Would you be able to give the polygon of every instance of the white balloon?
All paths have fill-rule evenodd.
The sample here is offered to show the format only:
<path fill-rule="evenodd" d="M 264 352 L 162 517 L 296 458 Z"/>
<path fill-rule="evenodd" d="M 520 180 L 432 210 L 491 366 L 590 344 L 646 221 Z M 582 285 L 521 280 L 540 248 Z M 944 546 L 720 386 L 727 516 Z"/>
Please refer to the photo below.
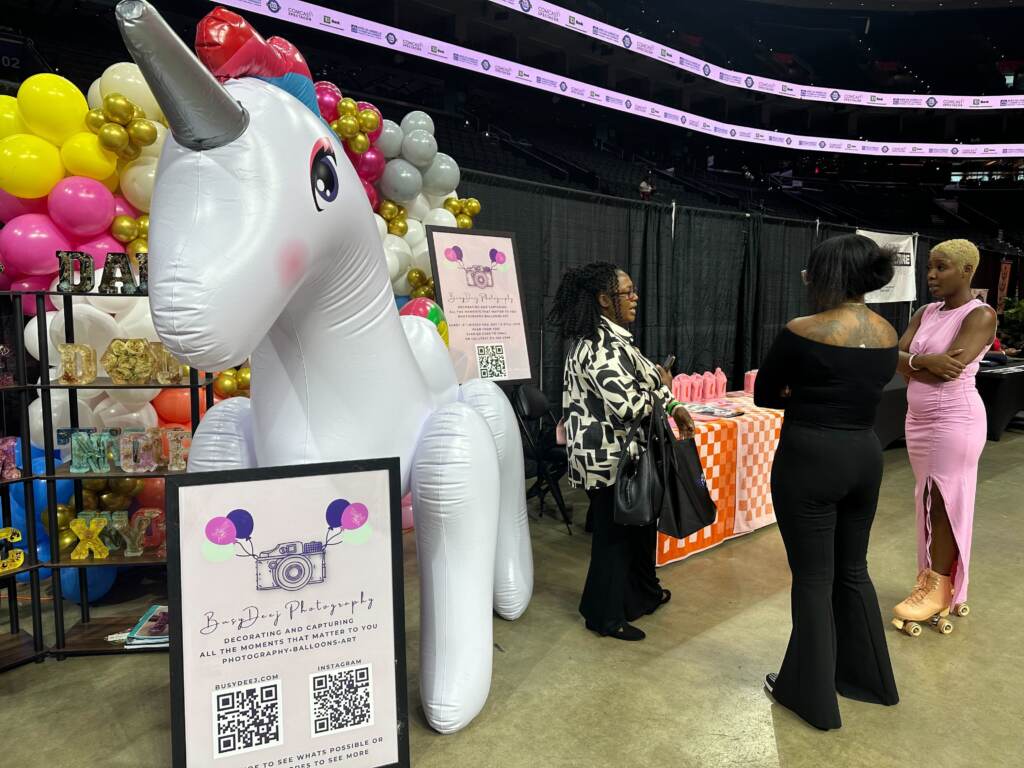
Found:
<path fill-rule="evenodd" d="M 416 246 L 426 241 L 426 232 L 423 224 L 419 220 L 407 219 L 407 225 L 408 229 L 406 234 L 402 237 L 408 245 L 409 243 L 411 249 L 415 250 Z"/>
<path fill-rule="evenodd" d="M 105 390 L 105 394 L 111 403 L 116 404 L 130 411 L 136 410 L 149 403 L 158 396 L 161 390 L 153 388 L 125 389 L 121 388 L 112 388 Z"/>
<path fill-rule="evenodd" d="M 147 119 L 157 121 L 162 120 L 164 116 L 142 73 L 137 64 L 130 62 L 120 62 L 109 66 L 100 78 L 101 90 L 104 97 L 113 93 L 120 93 L 145 111 Z"/>
<path fill-rule="evenodd" d="M 380 191 L 384 198 L 401 203 L 412 201 L 420 194 L 423 184 L 423 179 L 419 170 L 414 165 L 403 159 L 399 158 L 388 161 L 379 183 Z"/>
<path fill-rule="evenodd" d="M 102 108 L 103 96 L 101 89 L 101 78 L 96 78 L 89 87 L 87 95 L 87 102 L 90 109 Z"/>
<path fill-rule="evenodd" d="M 120 403 L 108 400 L 100 406 L 94 414 L 96 419 L 102 427 L 107 429 L 118 428 L 154 428 L 158 426 L 158 416 L 153 406 L 147 403 L 139 407 L 133 408 Z"/>
<path fill-rule="evenodd" d="M 449 155 L 438 152 L 429 167 L 422 172 L 422 191 L 429 195 L 448 195 L 456 189 L 460 181 L 460 172 L 458 164 Z"/>
<path fill-rule="evenodd" d="M 382 152 L 385 158 L 390 160 L 396 158 L 401 154 L 404 137 L 403 131 L 395 122 L 385 119 L 383 123 L 382 131 L 375 144 L 376 148 Z"/>
<path fill-rule="evenodd" d="M 443 208 L 438 208 L 430 211 L 424 219 L 422 224 L 429 225 L 447 227 L 457 227 L 457 221 L 455 215 Z"/>
<path fill-rule="evenodd" d="M 102 390 L 79 390 L 79 397 L 84 400 L 93 412 L 95 413 L 102 403 L 107 402 L 109 399 L 106 391 Z"/>
<path fill-rule="evenodd" d="M 33 359 L 39 360 L 38 315 L 32 317 L 25 326 L 24 334 L 25 350 Z M 49 364 L 53 365 L 59 362 L 59 352 L 49 335 L 49 329 L 54 318 L 59 314 L 55 311 L 45 312 L 45 326 L 47 330 L 47 352 Z"/>
<path fill-rule="evenodd" d="M 426 196 L 421 193 L 413 200 L 406 204 L 407 216 L 407 221 L 411 223 L 413 221 L 421 221 L 432 207 L 429 202 Z"/>
<path fill-rule="evenodd" d="M 87 303 L 87 297 L 79 295 L 72 295 L 72 304 L 76 306 Z M 60 278 L 57 274 L 51 284 L 49 289 L 52 293 L 57 291 L 57 285 Z M 54 302 L 56 306 L 63 306 L 63 297 L 53 297 L 56 301 Z M 80 279 L 80 273 L 78 270 L 74 270 L 74 280 L 77 284 Z M 96 281 L 96 285 L 98 285 L 99 280 L 97 276 Z"/>
<path fill-rule="evenodd" d="M 132 304 L 128 309 L 117 314 L 116 319 L 123 333 L 125 338 L 144 338 L 151 342 L 160 342 L 159 336 L 156 331 L 152 317 L 150 304 L 148 298 L 142 297 L 137 297 L 130 300 Z"/>
<path fill-rule="evenodd" d="M 136 208 L 144 212 L 149 212 L 156 174 L 157 160 L 151 157 L 141 157 L 124 166 L 119 175 L 121 191 L 124 197 Z"/>
<path fill-rule="evenodd" d="M 429 254 L 429 245 L 425 239 L 412 248 L 411 267 L 419 269 L 432 276 L 431 264 Z"/>
<path fill-rule="evenodd" d="M 394 287 L 397 281 L 404 281 L 404 285 L 408 285 L 406 277 L 410 267 L 412 255 L 410 247 L 402 238 L 389 234 L 385 236 L 384 245 L 385 256 L 388 264 L 389 276 Z M 404 293 L 395 288 L 396 295 L 409 295 L 410 287 Z"/>
<path fill-rule="evenodd" d="M 82 305 L 73 311 L 75 339 L 76 343 L 88 344 L 97 352 L 99 376 L 106 375 L 99 361 L 112 340 L 122 336 L 120 327 L 111 316 L 90 305 Z M 59 310 L 56 317 L 51 322 L 49 336 L 55 346 L 65 342 L 64 315 L 63 310 Z"/>
<path fill-rule="evenodd" d="M 105 295 L 99 294 L 87 296 L 87 300 L 89 304 L 98 309 L 109 314 L 115 314 L 127 312 L 141 299 L 134 297 L 126 297 L 115 295 Z M 101 268 L 96 270 L 96 286 L 101 284 L 104 270 Z M 75 314 L 77 320 L 77 310 Z"/>
<path fill-rule="evenodd" d="M 392 286 L 393 291 L 396 296 L 408 296 L 412 293 L 412 288 L 407 276 L 408 272 L 408 268 L 401 273 L 397 279 L 393 281 Z"/>
<path fill-rule="evenodd" d="M 56 447 L 57 429 L 70 428 L 70 412 L 68 390 L 50 390 L 51 396 L 51 414 L 53 431 L 52 435 L 53 445 Z M 38 398 L 29 405 L 29 425 L 32 444 L 38 447 L 44 447 L 44 439 L 42 398 Z M 77 397 L 78 411 L 78 426 L 84 428 L 94 428 L 98 426 L 92 410 L 82 397 Z"/>
<path fill-rule="evenodd" d="M 435 131 L 434 123 L 431 117 L 426 113 L 418 110 L 409 113 L 404 117 L 401 123 L 401 129 L 404 135 L 416 130 L 423 130 L 432 135 Z"/>
<path fill-rule="evenodd" d="M 153 121 L 157 132 L 157 139 L 151 144 L 141 148 L 141 157 L 146 157 L 158 159 L 168 134 L 168 129 L 161 123 L 157 121 Z"/>
<path fill-rule="evenodd" d="M 378 214 L 374 213 L 373 215 L 377 226 L 378 233 L 382 241 L 388 232 L 388 226 L 386 221 Z"/>
<path fill-rule="evenodd" d="M 437 154 L 438 148 L 437 142 L 432 133 L 422 129 L 416 129 L 405 134 L 402 146 L 402 157 L 419 168 L 428 168 Z"/>
<path fill-rule="evenodd" d="M 411 248 L 405 240 L 395 235 L 389 234 L 384 237 L 383 245 L 386 250 L 394 249 L 399 253 L 403 264 L 407 265 L 412 253 Z"/>
<path fill-rule="evenodd" d="M 446 200 L 451 198 L 458 199 L 457 191 L 454 190 L 444 195 L 433 195 L 427 194 L 426 196 L 431 208 L 443 208 Z"/>

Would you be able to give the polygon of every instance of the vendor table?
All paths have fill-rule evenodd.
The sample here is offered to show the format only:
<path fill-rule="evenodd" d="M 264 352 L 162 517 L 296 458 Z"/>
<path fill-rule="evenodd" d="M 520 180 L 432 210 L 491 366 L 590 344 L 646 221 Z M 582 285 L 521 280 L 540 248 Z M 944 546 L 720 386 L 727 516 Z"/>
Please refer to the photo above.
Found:
<path fill-rule="evenodd" d="M 775 522 L 770 486 L 771 467 L 781 431 L 782 411 L 756 408 L 751 397 L 742 395 L 730 396 L 724 403 L 744 413 L 739 417 L 697 423 L 695 439 L 704 468 L 709 490 L 719 510 L 716 522 L 685 539 L 675 539 L 659 533 L 656 563 L 661 566 L 682 560 L 694 554 L 714 547 L 728 539 L 748 533 Z"/>
<path fill-rule="evenodd" d="M 996 368 L 982 368 L 976 376 L 976 386 L 985 405 L 987 417 L 987 436 L 989 440 L 998 441 L 1016 414 L 1024 409 L 1024 361 L 1014 361 L 1007 365 Z"/>

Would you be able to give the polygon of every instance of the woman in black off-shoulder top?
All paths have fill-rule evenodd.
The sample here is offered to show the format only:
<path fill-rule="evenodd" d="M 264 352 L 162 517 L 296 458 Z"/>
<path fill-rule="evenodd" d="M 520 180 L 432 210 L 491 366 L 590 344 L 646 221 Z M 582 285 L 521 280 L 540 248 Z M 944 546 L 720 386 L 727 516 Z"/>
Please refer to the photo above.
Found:
<path fill-rule="evenodd" d="M 877 596 L 867 571 L 866 552 L 878 498 L 883 464 L 880 446 L 872 428 L 883 388 L 893 378 L 898 360 L 896 330 L 863 303 L 864 294 L 886 285 L 893 277 L 893 258 L 872 241 L 856 234 L 825 240 L 812 253 L 804 276 L 819 314 L 791 321 L 778 337 L 758 373 L 754 400 L 759 406 L 785 409 L 784 425 L 772 472 L 772 499 L 793 577 L 791 597 L 793 628 L 780 673 L 767 675 L 765 685 L 775 700 L 823 731 L 842 726 L 836 694 L 887 706 L 898 702 Z"/>

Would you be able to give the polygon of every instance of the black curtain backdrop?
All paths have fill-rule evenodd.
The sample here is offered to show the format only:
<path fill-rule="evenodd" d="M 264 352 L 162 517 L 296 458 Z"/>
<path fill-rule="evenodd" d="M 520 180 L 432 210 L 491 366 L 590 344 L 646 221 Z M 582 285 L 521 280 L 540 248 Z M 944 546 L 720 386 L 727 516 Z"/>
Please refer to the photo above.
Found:
<path fill-rule="evenodd" d="M 560 405 L 565 345 L 544 319 L 563 273 L 571 267 L 599 260 L 614 262 L 630 273 L 641 295 L 639 316 L 634 331 L 642 351 L 655 362 L 670 354 L 678 355 L 677 372 L 699 372 L 721 367 L 729 377 L 732 388 L 741 386 L 744 372 L 757 367 L 786 321 L 811 311 L 800 274 L 814 245 L 830 237 L 854 232 L 854 228 L 829 224 L 633 201 L 527 182 L 464 169 L 459 194 L 480 199 L 484 210 L 475 223 L 483 229 L 513 232 L 516 239 L 518 266 L 523 276 L 525 310 L 533 375 L 557 409 Z M 921 235 L 917 252 L 918 301 L 873 306 L 902 333 L 913 310 L 930 301 L 926 281 L 928 252 L 939 241 Z M 975 286 L 990 288 L 990 303 L 994 304 L 1003 255 L 984 251 Z M 1020 257 L 1014 257 L 1010 294 L 1015 295 L 1023 278 Z"/>

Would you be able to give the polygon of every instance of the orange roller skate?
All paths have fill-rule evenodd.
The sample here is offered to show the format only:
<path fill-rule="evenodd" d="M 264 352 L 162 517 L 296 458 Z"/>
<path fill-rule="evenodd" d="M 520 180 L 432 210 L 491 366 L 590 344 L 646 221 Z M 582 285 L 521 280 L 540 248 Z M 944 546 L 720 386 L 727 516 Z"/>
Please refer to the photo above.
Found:
<path fill-rule="evenodd" d="M 925 567 L 919 574 L 916 586 L 909 596 L 894 608 L 893 626 L 912 637 L 918 637 L 922 632 L 922 623 L 926 623 L 945 636 L 953 632 L 953 623 L 948 619 L 952 602 L 952 586 L 950 577 L 939 574 Z"/>

